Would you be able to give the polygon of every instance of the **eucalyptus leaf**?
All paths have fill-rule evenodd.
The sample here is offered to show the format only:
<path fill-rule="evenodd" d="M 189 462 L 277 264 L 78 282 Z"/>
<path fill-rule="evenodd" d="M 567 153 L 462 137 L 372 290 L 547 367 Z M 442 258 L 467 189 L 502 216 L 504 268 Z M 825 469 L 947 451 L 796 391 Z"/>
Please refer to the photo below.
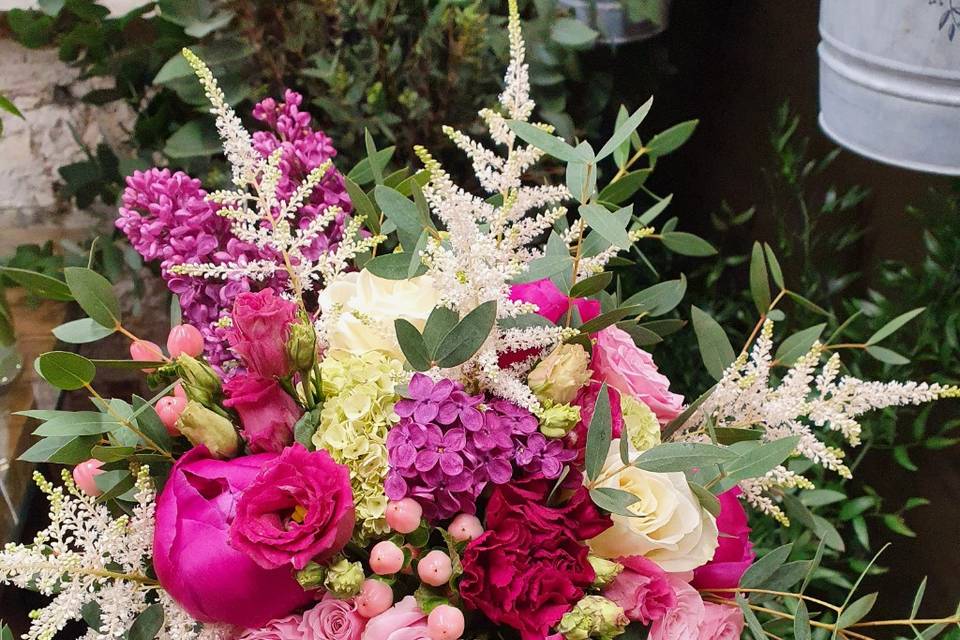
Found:
<path fill-rule="evenodd" d="M 872 593 L 858 599 L 844 608 L 837 621 L 837 627 L 841 629 L 845 629 L 858 622 L 864 618 L 873 608 L 876 602 L 878 593 Z"/>
<path fill-rule="evenodd" d="M 80 319 L 68 322 L 55 327 L 52 331 L 55 337 L 64 342 L 72 344 L 82 344 L 94 342 L 107 337 L 115 332 L 114 328 L 105 327 L 99 323 L 90 318 L 82 318 Z"/>
<path fill-rule="evenodd" d="M 367 228 L 373 233 L 378 234 L 381 232 L 380 221 L 380 213 L 362 187 L 348 177 L 344 177 L 344 185 L 347 191 L 354 209 L 365 218 Z"/>
<path fill-rule="evenodd" d="M 632 306 L 623 306 L 601 315 L 589 321 L 584 323 L 579 327 L 581 334 L 590 334 L 595 333 L 607 327 L 617 323 L 626 318 L 641 313 L 643 309 L 638 305 Z"/>
<path fill-rule="evenodd" d="M 771 302 L 771 293 L 769 283 L 769 279 L 764 252 L 759 242 L 754 242 L 752 250 L 749 273 L 750 290 L 755 306 L 760 314 L 766 314 L 769 309 Z"/>
<path fill-rule="evenodd" d="M 652 172 L 652 169 L 642 169 L 636 171 L 628 172 L 618 179 L 610 183 L 602 189 L 598 197 L 599 201 L 620 204 L 631 198 L 643 185 Z"/>
<path fill-rule="evenodd" d="M 90 269 L 78 267 L 69 267 L 64 269 L 65 280 L 74 298 L 89 317 L 104 327 L 113 329 L 121 325 L 121 317 L 119 301 L 109 280 Z"/>
<path fill-rule="evenodd" d="M 444 337 L 456 326 L 459 321 L 459 316 L 456 311 L 446 307 L 436 306 L 431 312 L 427 319 L 423 333 L 423 339 L 427 351 L 431 360 L 436 359 L 437 351 Z"/>
<path fill-rule="evenodd" d="M 507 120 L 506 124 L 516 135 L 526 142 L 552 156 L 566 162 L 575 162 L 590 163 L 595 159 L 581 148 L 574 148 L 562 139 L 551 134 L 541 128 L 529 123 L 516 120 Z"/>
<path fill-rule="evenodd" d="M 688 482 L 691 490 L 697 498 L 702 508 L 715 517 L 719 517 L 721 510 L 721 504 L 717 496 L 703 486 L 693 482 Z"/>
<path fill-rule="evenodd" d="M 563 256 L 559 255 L 546 255 L 532 261 L 528 265 L 528 270 L 514 278 L 512 282 L 518 284 L 550 278 L 559 273 L 572 270 L 573 259 L 568 255 Z"/>
<path fill-rule="evenodd" d="M 888 364 L 899 365 L 909 364 L 910 360 L 902 355 L 890 349 L 884 347 L 872 345 L 866 347 L 865 352 L 877 360 Z"/>
<path fill-rule="evenodd" d="M 82 356 L 70 352 L 60 351 L 46 352 L 37 358 L 35 368 L 45 380 L 55 387 L 64 390 L 75 390 L 88 386 L 95 376 L 96 368 L 93 362 Z"/>
<path fill-rule="evenodd" d="M 691 316 L 702 359 L 708 372 L 714 379 L 718 380 L 722 378 L 724 371 L 735 359 L 735 353 L 729 340 L 722 328 L 713 318 L 696 306 L 691 306 Z"/>
<path fill-rule="evenodd" d="M 800 440 L 799 436 L 790 436 L 748 448 L 735 460 L 724 465 L 724 470 L 728 478 L 732 480 L 741 480 L 760 477 L 784 462 L 795 450 Z M 753 444 L 746 442 L 742 442 L 737 445 Z"/>
<path fill-rule="evenodd" d="M 669 194 L 659 200 L 638 217 L 638 222 L 642 225 L 648 225 L 655 219 L 671 204 L 673 195 Z"/>
<path fill-rule="evenodd" d="M 820 337 L 826 327 L 826 323 L 822 323 L 797 332 L 781 342 L 776 351 L 775 360 L 784 365 L 789 366 L 795 363 L 797 359 L 808 353 L 814 344 Z"/>
<path fill-rule="evenodd" d="M 469 313 L 444 337 L 436 351 L 436 361 L 439 366 L 445 368 L 457 366 L 464 363 L 476 353 L 487 339 L 496 322 L 497 306 L 496 301 L 488 301 L 480 305 Z"/>
<path fill-rule="evenodd" d="M 415 326 L 407 320 L 401 318 L 395 320 L 394 324 L 399 345 L 409 364 L 417 371 L 425 371 L 431 368 L 431 359 L 424 341 L 423 337 Z"/>
<path fill-rule="evenodd" d="M 576 283 L 570 290 L 569 295 L 572 298 L 584 298 L 595 294 L 605 289 L 611 282 L 614 275 L 610 272 L 603 272 L 586 278 Z"/>
<path fill-rule="evenodd" d="M 384 215 L 396 225 L 400 244 L 406 252 L 413 252 L 424 229 L 416 204 L 408 198 L 404 196 L 394 189 L 378 184 L 374 190 L 374 197 Z"/>
<path fill-rule="evenodd" d="M 607 456 L 612 438 L 612 416 L 609 395 L 606 383 L 603 383 L 598 393 L 591 420 L 588 426 L 585 456 L 585 468 L 588 479 L 592 481 L 597 479 L 602 469 Z"/>
<path fill-rule="evenodd" d="M 373 154 L 359 161 L 346 176 L 358 185 L 364 185 L 374 181 L 374 177 L 375 171 L 381 174 L 383 170 L 389 163 L 395 151 L 395 146 L 391 146 L 378 150 Z"/>
<path fill-rule="evenodd" d="M 776 256 L 769 244 L 764 243 L 763 247 L 767 260 L 769 266 L 770 274 L 774 282 L 781 290 L 785 288 L 785 282 L 783 276 L 782 269 Z"/>
<path fill-rule="evenodd" d="M 717 253 L 716 249 L 709 243 L 705 240 L 691 233 L 671 231 L 661 233 L 661 240 L 666 248 L 678 254 L 687 256 L 698 257 L 704 257 L 713 255 Z"/>
<path fill-rule="evenodd" d="M 134 394 L 131 402 L 138 426 L 143 434 L 162 450 L 168 452 L 172 451 L 172 441 L 171 437 L 152 404 L 138 395 Z"/>
<path fill-rule="evenodd" d="M 48 462 L 61 464 L 74 465 L 90 458 L 90 452 L 92 448 L 99 440 L 99 436 L 93 435 L 85 436 L 54 436 L 43 438 L 32 446 L 19 456 L 18 460 L 28 462 L 41 463 Z"/>
<path fill-rule="evenodd" d="M 894 333 L 910 321 L 925 311 L 925 307 L 920 307 L 902 314 L 890 321 L 869 337 L 865 344 L 869 346 L 876 344 L 888 337 Z"/>
<path fill-rule="evenodd" d="M 0 274 L 9 278 L 33 294 L 43 298 L 60 301 L 72 301 L 73 297 L 68 286 L 62 281 L 52 277 L 25 269 L 21 269 L 12 267 L 0 266 Z"/>
<path fill-rule="evenodd" d="M 427 270 L 416 254 L 404 252 L 397 252 L 374 257 L 365 263 L 364 269 L 381 278 L 392 280 L 406 280 L 410 278 L 411 265 L 420 264 L 414 272 L 414 277 L 424 274 Z"/>
<path fill-rule="evenodd" d="M 635 294 L 623 302 L 623 306 L 639 306 L 650 316 L 658 316 L 668 313 L 678 306 L 686 293 L 687 283 L 685 276 L 681 275 L 679 279 L 666 281 L 656 284 Z"/>
<path fill-rule="evenodd" d="M 33 431 L 33 435 L 42 436 L 65 436 L 98 435 L 117 429 L 121 426 L 114 417 L 95 411 L 77 411 L 56 417 L 43 423 Z"/>
<path fill-rule="evenodd" d="M 623 142 L 627 141 L 643 120 L 648 113 L 653 103 L 652 97 L 642 105 L 622 124 L 618 124 L 612 136 L 596 154 L 597 163 L 615 151 Z"/>
<path fill-rule="evenodd" d="M 653 156 L 662 156 L 673 152 L 685 143 L 693 133 L 698 123 L 698 120 L 692 120 L 680 123 L 654 136 L 646 145 L 648 152 Z"/>
<path fill-rule="evenodd" d="M 150 605 L 141 612 L 134 621 L 127 633 L 126 640 L 153 640 L 158 634 L 163 627 L 164 619 L 164 610 L 161 604 L 156 603 Z"/>
<path fill-rule="evenodd" d="M 647 471 L 661 473 L 683 471 L 688 471 L 692 469 L 736 460 L 738 457 L 736 453 L 727 448 L 711 444 L 701 443 L 684 443 L 668 442 L 657 446 L 641 454 L 634 462 L 634 466 Z"/>
<path fill-rule="evenodd" d="M 628 517 L 638 517 L 638 514 L 629 510 L 629 507 L 638 501 L 638 497 L 625 491 L 613 488 L 601 487 L 589 490 L 592 501 L 600 508 L 612 514 Z"/>
<path fill-rule="evenodd" d="M 621 249 L 629 249 L 632 243 L 624 225 L 620 224 L 618 218 L 604 207 L 596 204 L 586 204 L 579 207 L 579 212 L 585 223 L 597 232 L 607 241 Z"/>
<path fill-rule="evenodd" d="M 751 565 L 743 574 L 739 583 L 739 587 L 747 589 L 760 588 L 787 560 L 793 548 L 793 542 L 776 548 L 764 555 Z"/>

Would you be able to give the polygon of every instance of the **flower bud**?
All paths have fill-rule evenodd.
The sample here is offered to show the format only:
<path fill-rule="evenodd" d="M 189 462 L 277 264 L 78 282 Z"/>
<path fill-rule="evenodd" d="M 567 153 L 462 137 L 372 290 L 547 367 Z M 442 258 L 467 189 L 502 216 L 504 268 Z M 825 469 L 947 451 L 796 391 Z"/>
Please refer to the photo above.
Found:
<path fill-rule="evenodd" d="M 621 406 L 624 423 L 624 429 L 632 449 L 638 452 L 644 452 L 661 443 L 661 428 L 656 414 L 645 404 L 624 393 L 621 397 Z"/>
<path fill-rule="evenodd" d="M 365 578 L 361 562 L 351 562 L 345 558 L 341 558 L 330 565 L 327 570 L 323 585 L 331 595 L 339 599 L 344 599 L 352 597 L 359 593 L 364 582 Z"/>
<path fill-rule="evenodd" d="M 303 589 L 308 590 L 319 589 L 324 583 L 327 573 L 327 567 L 321 565 L 315 562 L 310 562 L 303 569 L 296 572 L 295 576 L 297 581 Z"/>
<path fill-rule="evenodd" d="M 210 407 L 222 394 L 221 381 L 215 371 L 205 362 L 192 357 L 186 354 L 182 354 L 176 359 L 177 369 L 182 381 L 182 385 L 189 399 Z"/>
<path fill-rule="evenodd" d="M 567 404 L 573 401 L 578 391 L 590 381 L 589 356 L 580 344 L 561 344 L 531 371 L 528 378 L 528 384 L 538 398 L 543 402 L 549 401 L 556 404 Z"/>
<path fill-rule="evenodd" d="M 231 458 L 238 453 L 239 441 L 235 428 L 230 421 L 194 400 L 190 400 L 181 414 L 176 425 L 180 432 L 195 446 L 202 444 L 206 446 L 212 456 L 219 458 Z"/>
<path fill-rule="evenodd" d="M 610 584 L 624 569 L 623 565 L 616 562 L 592 555 L 588 555 L 588 560 L 595 573 L 595 578 L 593 584 L 594 587 L 600 589 Z"/>
<path fill-rule="evenodd" d="M 572 610 L 564 614 L 556 630 L 567 640 L 587 640 L 591 638 L 602 640 L 609 640 L 623 633 L 629 621 L 621 607 L 607 598 L 600 596 L 586 596 L 577 603 Z"/>
<path fill-rule="evenodd" d="M 547 438 L 563 438 L 580 420 L 580 407 L 567 404 L 558 404 L 546 403 L 538 416 L 540 423 L 540 430 Z"/>
<path fill-rule="evenodd" d="M 298 371 L 307 371 L 313 366 L 316 359 L 316 334 L 314 328 L 305 322 L 290 325 L 288 340 L 286 344 L 286 350 L 289 361 L 294 369 Z"/>

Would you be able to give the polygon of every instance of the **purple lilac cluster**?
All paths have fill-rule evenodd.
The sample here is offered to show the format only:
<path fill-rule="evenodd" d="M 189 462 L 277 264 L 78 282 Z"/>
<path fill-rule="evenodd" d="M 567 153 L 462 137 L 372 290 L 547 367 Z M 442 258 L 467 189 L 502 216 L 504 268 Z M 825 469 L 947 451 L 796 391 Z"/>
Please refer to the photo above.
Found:
<path fill-rule="evenodd" d="M 564 464 L 576 455 L 559 441 L 546 439 L 538 430 L 538 419 L 528 411 L 502 399 L 488 400 L 482 395 L 469 395 L 460 384 L 448 379 L 436 381 L 420 373 L 413 376 L 408 387 L 407 397 L 397 402 L 394 410 L 401 420 L 388 434 L 387 444 L 390 469 L 385 482 L 386 496 L 394 501 L 411 496 L 423 506 L 425 516 L 431 521 L 444 520 L 462 512 L 475 514 L 477 498 L 488 483 L 504 484 L 510 481 L 516 467 L 527 474 L 553 478 L 559 476 Z"/>
<path fill-rule="evenodd" d="M 200 182 L 184 173 L 156 168 L 128 176 L 117 225 L 126 235 L 134 248 L 148 261 L 160 260 L 162 273 L 170 289 L 178 295 L 185 319 L 200 330 L 205 340 L 205 356 L 216 366 L 231 358 L 226 346 L 224 329 L 216 323 L 229 312 L 237 295 L 252 289 L 267 287 L 282 288 L 285 275 L 281 274 L 271 281 L 256 283 L 244 277 L 223 281 L 177 275 L 170 272 L 170 267 L 186 263 L 243 264 L 254 259 L 278 260 L 273 249 L 240 241 L 231 234 L 228 220 L 217 213 L 218 206 L 207 201 Z M 336 155 L 331 139 L 310 127 L 310 114 L 300 110 L 302 95 L 287 89 L 281 103 L 269 97 L 254 106 L 253 117 L 268 126 L 270 130 L 253 133 L 254 149 L 265 157 L 281 148 L 280 168 L 282 176 L 277 189 L 278 199 L 287 200 L 310 171 Z M 316 188 L 308 202 L 298 210 L 294 223 L 303 229 L 329 206 L 339 206 L 345 212 L 303 251 L 312 260 L 338 243 L 351 205 L 340 173 L 332 169 Z"/>

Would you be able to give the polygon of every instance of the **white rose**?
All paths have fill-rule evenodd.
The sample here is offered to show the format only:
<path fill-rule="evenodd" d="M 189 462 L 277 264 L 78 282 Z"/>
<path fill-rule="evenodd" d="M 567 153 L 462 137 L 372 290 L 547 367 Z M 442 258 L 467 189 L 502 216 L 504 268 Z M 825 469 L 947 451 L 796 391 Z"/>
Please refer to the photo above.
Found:
<path fill-rule="evenodd" d="M 365 270 L 343 274 L 330 283 L 319 295 L 319 304 L 323 314 L 335 317 L 327 326 L 327 339 L 330 349 L 343 350 L 356 354 L 377 350 L 400 360 L 404 359 L 396 338 L 394 321 L 399 318 L 405 319 L 422 331 L 430 313 L 438 303 L 438 297 L 432 277 L 426 275 L 408 280 L 390 280 L 378 277 Z"/>
<path fill-rule="evenodd" d="M 688 571 L 703 565 L 711 560 L 718 545 L 718 530 L 715 518 L 701 506 L 681 472 L 657 473 L 642 470 L 632 466 L 606 477 L 623 466 L 619 452 L 619 440 L 613 440 L 600 477 L 606 479 L 597 486 L 619 489 L 639 498 L 629 509 L 639 517 L 612 515 L 613 526 L 588 542 L 595 555 L 610 559 L 634 555 L 644 556 L 655 562 L 666 571 L 672 573 Z"/>

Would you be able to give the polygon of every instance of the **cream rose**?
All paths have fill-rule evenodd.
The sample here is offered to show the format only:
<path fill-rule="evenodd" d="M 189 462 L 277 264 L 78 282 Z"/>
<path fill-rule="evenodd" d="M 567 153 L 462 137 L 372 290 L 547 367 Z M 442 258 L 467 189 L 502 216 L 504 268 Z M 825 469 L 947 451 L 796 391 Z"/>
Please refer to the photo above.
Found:
<path fill-rule="evenodd" d="M 710 561 L 718 545 L 718 530 L 715 518 L 701 506 L 681 472 L 656 473 L 630 467 L 616 473 L 623 466 L 619 452 L 619 440 L 613 440 L 600 478 L 606 478 L 597 486 L 613 488 L 628 492 L 639 499 L 629 508 L 639 517 L 612 515 L 613 526 L 588 542 L 595 555 L 610 559 L 628 556 L 641 555 L 655 562 L 666 571 L 672 573 L 689 571 Z"/>
<path fill-rule="evenodd" d="M 404 359 L 395 335 L 394 320 L 400 318 L 405 319 L 422 331 L 429 315 L 437 304 L 438 298 L 433 279 L 427 275 L 407 280 L 390 280 L 378 277 L 366 271 L 343 274 L 330 283 L 319 295 L 319 305 L 324 314 L 334 317 L 327 327 L 327 339 L 330 349 L 347 351 L 356 354 L 377 350 L 400 360 Z"/>

